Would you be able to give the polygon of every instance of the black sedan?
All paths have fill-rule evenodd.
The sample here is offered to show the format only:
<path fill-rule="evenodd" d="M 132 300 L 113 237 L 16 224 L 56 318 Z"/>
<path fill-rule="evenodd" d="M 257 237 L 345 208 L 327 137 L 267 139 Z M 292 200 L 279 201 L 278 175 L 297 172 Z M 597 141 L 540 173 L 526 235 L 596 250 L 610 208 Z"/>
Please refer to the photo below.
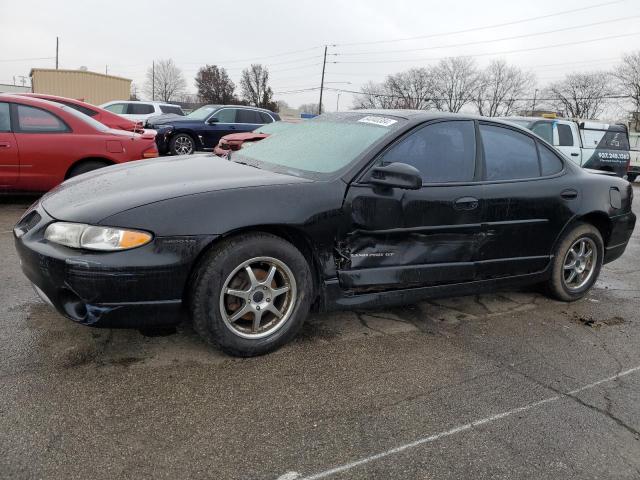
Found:
<path fill-rule="evenodd" d="M 202 154 L 137 162 L 106 168 L 68 180 L 31 207 L 15 227 L 15 241 L 24 272 L 44 299 L 71 320 L 89 325 L 132 326 L 177 322 L 186 311 L 200 335 L 232 355 L 251 356 L 271 351 L 293 338 L 310 310 L 375 307 L 415 302 L 428 297 L 464 294 L 525 284 L 544 283 L 552 296 L 568 302 L 582 298 L 594 284 L 602 266 L 623 254 L 637 220 L 631 209 L 633 189 L 626 180 L 579 169 L 529 130 L 488 118 L 403 111 L 356 111 L 325 115 L 287 129 L 225 159 Z"/>

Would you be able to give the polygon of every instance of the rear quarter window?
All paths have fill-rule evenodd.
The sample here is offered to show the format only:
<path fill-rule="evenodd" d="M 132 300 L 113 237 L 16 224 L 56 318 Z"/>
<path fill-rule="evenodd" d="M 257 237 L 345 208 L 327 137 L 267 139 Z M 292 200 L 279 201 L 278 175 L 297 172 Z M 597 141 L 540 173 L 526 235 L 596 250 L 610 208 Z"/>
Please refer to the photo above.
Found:
<path fill-rule="evenodd" d="M 563 163 L 556 153 L 544 145 L 538 142 L 538 147 L 539 151 L 541 171 L 543 176 L 553 175 L 558 173 L 562 171 L 563 167 Z"/>

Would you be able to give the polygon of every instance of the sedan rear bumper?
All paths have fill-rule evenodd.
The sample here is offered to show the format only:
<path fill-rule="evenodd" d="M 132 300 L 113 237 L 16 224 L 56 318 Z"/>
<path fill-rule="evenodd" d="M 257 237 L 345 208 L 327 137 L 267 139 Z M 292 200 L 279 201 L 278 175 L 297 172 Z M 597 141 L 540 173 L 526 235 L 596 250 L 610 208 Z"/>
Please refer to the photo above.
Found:
<path fill-rule="evenodd" d="M 632 235 L 636 222 L 636 215 L 631 212 L 626 214 L 621 215 L 611 218 L 612 224 L 612 229 L 609 238 L 609 242 L 605 249 L 604 264 L 609 263 L 617 259 L 623 254 Z"/>
<path fill-rule="evenodd" d="M 213 236 L 155 238 L 150 244 L 131 250 L 116 252 L 91 252 L 69 248 L 46 241 L 43 236 L 47 225 L 55 221 L 40 208 L 36 212 L 40 220 L 29 225 L 26 232 L 20 226 L 24 219 L 14 228 L 15 245 L 19 255 L 23 272 L 35 287 L 37 293 L 63 315 L 79 323 L 95 326 L 118 327 L 140 327 L 178 323 L 182 320 L 184 292 L 193 266 L 200 252 L 213 240 Z"/>

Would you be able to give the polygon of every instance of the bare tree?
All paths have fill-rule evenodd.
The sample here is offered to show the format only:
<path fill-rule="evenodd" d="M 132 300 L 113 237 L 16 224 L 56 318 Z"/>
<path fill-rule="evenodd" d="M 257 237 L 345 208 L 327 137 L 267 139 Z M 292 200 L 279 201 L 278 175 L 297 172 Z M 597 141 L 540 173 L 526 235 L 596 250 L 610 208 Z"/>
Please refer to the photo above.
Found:
<path fill-rule="evenodd" d="M 620 94 L 626 95 L 631 99 L 632 105 L 632 112 L 635 113 L 636 123 L 636 129 L 638 129 L 638 124 L 640 121 L 640 117 L 637 112 L 640 112 L 640 51 L 637 51 L 623 56 L 622 64 L 615 70 L 614 75 L 617 81 L 617 86 Z"/>
<path fill-rule="evenodd" d="M 198 95 L 203 102 L 217 104 L 229 104 L 236 103 L 236 98 L 234 94 L 235 84 L 232 82 L 224 68 L 213 65 L 207 65 L 200 68 L 195 78 L 195 82 L 198 89 Z"/>
<path fill-rule="evenodd" d="M 317 103 L 307 103 L 299 106 L 298 110 L 299 110 L 303 113 L 316 114 L 316 116 L 319 112 L 319 104 Z M 323 112 L 324 110 L 324 103 L 323 105 Z"/>
<path fill-rule="evenodd" d="M 181 71 L 175 64 L 172 59 L 154 61 L 154 67 L 150 67 L 147 71 L 144 90 L 147 97 L 164 101 L 170 101 L 177 96 L 184 92 L 186 86 L 186 82 Z"/>
<path fill-rule="evenodd" d="M 138 89 L 136 83 L 132 82 L 130 88 L 130 96 L 129 100 L 135 101 L 139 100 L 138 93 Z"/>
<path fill-rule="evenodd" d="M 593 119 L 597 118 L 605 109 L 607 102 L 606 96 L 610 94 L 609 87 L 609 75 L 605 72 L 594 72 L 590 73 L 576 73 L 567 75 L 564 80 L 553 83 L 544 90 L 544 96 L 551 98 L 550 102 L 554 109 L 563 110 L 567 116 L 576 118 Z"/>
<path fill-rule="evenodd" d="M 434 107 L 439 110 L 457 113 L 466 105 L 472 102 L 476 96 L 476 91 L 478 84 L 478 73 L 474 60 L 468 57 L 450 57 L 441 60 L 433 71 L 434 79 Z"/>
<path fill-rule="evenodd" d="M 243 70 L 240 82 L 243 100 L 250 105 L 273 110 L 277 110 L 277 105 L 273 100 L 273 92 L 271 88 L 268 84 L 269 78 L 269 74 L 268 69 L 259 64 L 252 64 L 250 68 Z"/>
<path fill-rule="evenodd" d="M 432 98 L 434 85 L 434 77 L 431 71 L 425 68 L 416 68 L 388 76 L 385 81 L 379 84 L 370 82 L 361 89 L 361 93 L 355 98 L 354 108 L 378 108 L 427 109 L 433 106 Z"/>
<path fill-rule="evenodd" d="M 355 96 L 353 108 L 358 109 L 365 109 L 369 108 L 382 109 L 389 109 L 396 108 L 397 99 L 388 92 L 384 83 L 369 82 L 361 87 L 361 93 Z"/>
<path fill-rule="evenodd" d="M 476 88 L 474 101 L 480 115 L 492 117 L 511 115 L 522 103 L 518 100 L 532 89 L 535 82 L 534 76 L 515 66 L 510 66 L 503 60 L 497 60 L 492 62 L 479 74 Z"/>

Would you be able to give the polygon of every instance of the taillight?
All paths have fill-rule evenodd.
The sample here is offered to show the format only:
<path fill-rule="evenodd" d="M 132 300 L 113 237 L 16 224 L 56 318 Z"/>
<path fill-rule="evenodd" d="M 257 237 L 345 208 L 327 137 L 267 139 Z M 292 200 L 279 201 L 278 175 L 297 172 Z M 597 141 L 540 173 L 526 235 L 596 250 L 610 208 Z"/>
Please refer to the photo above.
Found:
<path fill-rule="evenodd" d="M 155 146 L 148 149 L 143 152 L 142 157 L 143 158 L 147 159 L 148 158 L 155 158 L 159 156 L 157 148 Z"/>

